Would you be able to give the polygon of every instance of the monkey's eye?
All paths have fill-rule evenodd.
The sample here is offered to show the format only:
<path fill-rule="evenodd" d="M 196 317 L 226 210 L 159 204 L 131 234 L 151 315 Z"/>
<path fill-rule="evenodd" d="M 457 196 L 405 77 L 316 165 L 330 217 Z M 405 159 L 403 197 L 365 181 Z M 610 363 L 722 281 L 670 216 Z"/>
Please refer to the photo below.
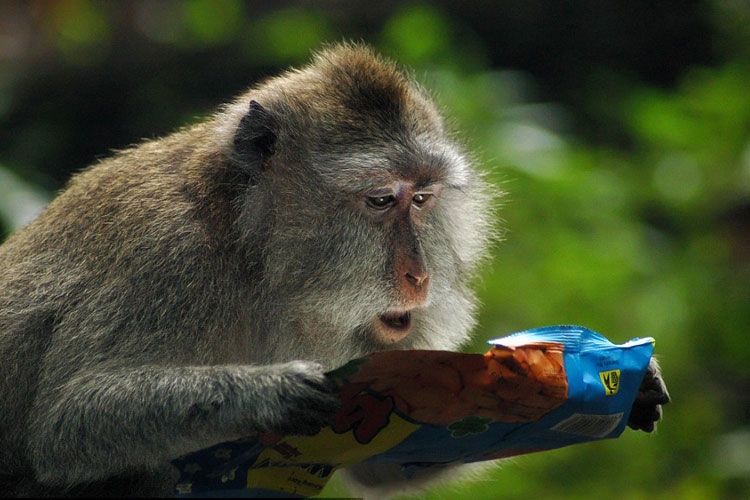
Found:
<path fill-rule="evenodd" d="M 384 210 L 394 205 L 396 201 L 396 197 L 391 194 L 386 195 L 382 195 L 372 196 L 367 197 L 367 205 L 372 208 L 378 210 Z"/>
<path fill-rule="evenodd" d="M 433 194 L 431 193 L 416 193 L 412 198 L 412 202 L 416 208 L 420 208 L 423 206 L 432 198 Z"/>

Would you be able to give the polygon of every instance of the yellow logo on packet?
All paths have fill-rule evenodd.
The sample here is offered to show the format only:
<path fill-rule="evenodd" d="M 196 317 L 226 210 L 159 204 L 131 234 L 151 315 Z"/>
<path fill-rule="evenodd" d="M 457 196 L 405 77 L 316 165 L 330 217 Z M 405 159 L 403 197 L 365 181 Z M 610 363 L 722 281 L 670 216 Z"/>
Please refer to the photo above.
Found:
<path fill-rule="evenodd" d="M 605 396 L 612 396 L 618 393 L 620 385 L 620 372 L 619 368 L 614 370 L 612 370 L 601 372 L 599 372 L 600 379 L 605 389 Z"/>

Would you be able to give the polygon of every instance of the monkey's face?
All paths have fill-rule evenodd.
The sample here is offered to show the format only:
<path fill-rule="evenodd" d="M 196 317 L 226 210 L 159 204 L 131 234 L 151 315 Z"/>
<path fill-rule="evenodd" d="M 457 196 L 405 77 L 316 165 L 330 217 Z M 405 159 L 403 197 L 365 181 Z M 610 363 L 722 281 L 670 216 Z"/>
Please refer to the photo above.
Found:
<path fill-rule="evenodd" d="M 272 313 L 277 320 L 273 329 L 294 329 L 296 356 L 305 356 L 332 365 L 376 350 L 417 348 L 452 349 L 465 340 L 473 324 L 474 298 L 468 284 L 478 261 L 486 250 L 488 197 L 480 178 L 450 142 L 435 143 L 433 139 L 419 139 L 391 147 L 385 155 L 381 146 L 353 157 L 352 153 L 314 157 L 308 164 L 287 169 L 273 181 L 273 225 L 265 261 L 265 281 L 279 309 Z"/>
<path fill-rule="evenodd" d="M 420 183 L 412 181 L 398 180 L 366 192 L 358 201 L 366 218 L 371 218 L 371 222 L 382 226 L 385 235 L 384 240 L 390 242 L 389 249 L 385 248 L 386 272 L 385 281 L 390 281 L 390 298 L 392 305 L 372 320 L 367 333 L 376 342 L 382 344 L 394 344 L 404 339 L 412 328 L 412 311 L 425 308 L 429 303 L 430 275 L 419 235 L 439 199 L 441 184 L 432 182 Z"/>

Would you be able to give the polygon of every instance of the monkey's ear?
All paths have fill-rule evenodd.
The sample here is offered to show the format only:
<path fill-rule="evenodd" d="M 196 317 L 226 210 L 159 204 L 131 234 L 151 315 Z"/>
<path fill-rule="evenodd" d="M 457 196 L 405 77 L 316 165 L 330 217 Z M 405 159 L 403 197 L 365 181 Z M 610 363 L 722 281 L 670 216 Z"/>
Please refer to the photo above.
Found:
<path fill-rule="evenodd" d="M 242 169 L 247 171 L 251 179 L 267 166 L 267 161 L 275 152 L 277 123 L 274 117 L 262 106 L 256 100 L 251 100 L 248 111 L 241 120 L 234 136 L 234 146 L 235 154 L 239 161 Z"/>

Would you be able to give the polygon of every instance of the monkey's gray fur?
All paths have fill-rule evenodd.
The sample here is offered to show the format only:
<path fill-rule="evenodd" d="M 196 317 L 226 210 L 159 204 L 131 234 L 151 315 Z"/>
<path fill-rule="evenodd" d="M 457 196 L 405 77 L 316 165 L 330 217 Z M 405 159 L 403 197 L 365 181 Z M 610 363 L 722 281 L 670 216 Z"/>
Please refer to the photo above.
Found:
<path fill-rule="evenodd" d="M 318 53 L 310 65 L 258 84 L 203 123 L 119 153 L 75 176 L 67 187 L 35 221 L 9 237 L 0 249 L 0 487 L 8 496 L 170 496 L 175 478 L 169 460 L 198 449 L 258 432 L 313 433 L 330 422 L 339 402 L 323 372 L 377 349 L 456 349 L 474 326 L 475 299 L 469 287 L 489 245 L 493 194 L 466 154 L 454 143 L 434 105 L 422 90 L 392 64 L 360 45 L 340 44 Z M 353 474 L 368 483 L 367 470 Z M 383 486 L 406 480 L 392 477 Z"/>

